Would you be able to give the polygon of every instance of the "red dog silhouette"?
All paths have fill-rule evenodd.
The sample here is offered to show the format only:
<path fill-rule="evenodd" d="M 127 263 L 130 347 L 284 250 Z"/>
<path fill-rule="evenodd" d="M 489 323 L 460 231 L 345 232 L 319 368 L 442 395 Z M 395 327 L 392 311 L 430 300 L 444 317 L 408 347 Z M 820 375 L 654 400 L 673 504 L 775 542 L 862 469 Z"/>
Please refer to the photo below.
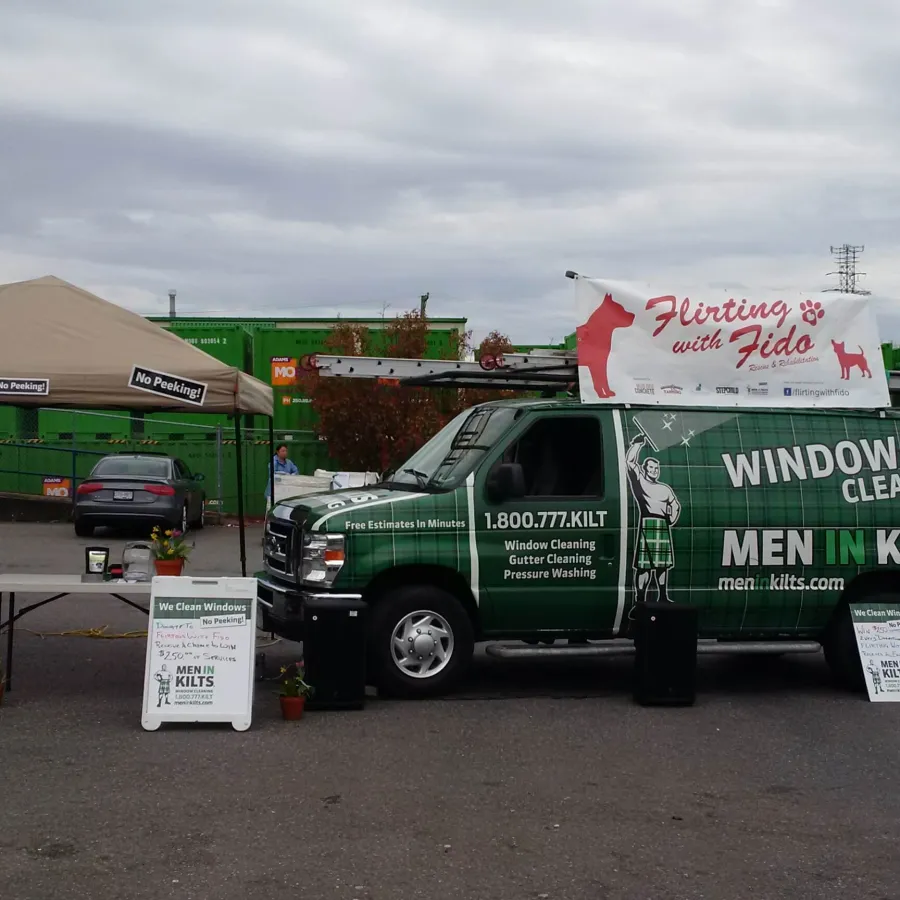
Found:
<path fill-rule="evenodd" d="M 838 342 L 831 340 L 832 346 L 840 364 L 841 368 L 841 380 L 849 380 L 851 371 L 854 367 L 859 367 L 863 377 L 873 378 L 870 370 L 862 347 L 858 345 L 859 347 L 859 353 L 850 353 L 845 350 L 845 342 Z"/>
<path fill-rule="evenodd" d="M 627 328 L 633 324 L 635 316 L 614 300 L 611 294 L 607 293 L 603 301 L 590 316 L 585 324 L 577 327 L 576 332 L 578 363 L 589 369 L 597 395 L 601 398 L 608 398 L 616 396 L 609 386 L 607 371 L 612 339 L 613 331 L 619 328 Z"/>

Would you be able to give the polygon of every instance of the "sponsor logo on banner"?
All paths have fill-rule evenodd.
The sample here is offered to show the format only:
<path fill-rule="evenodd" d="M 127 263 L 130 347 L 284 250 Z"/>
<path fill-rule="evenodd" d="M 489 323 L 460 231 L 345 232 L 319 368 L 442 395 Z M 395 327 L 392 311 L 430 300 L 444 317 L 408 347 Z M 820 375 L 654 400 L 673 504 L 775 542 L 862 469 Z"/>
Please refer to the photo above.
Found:
<path fill-rule="evenodd" d="M 298 366 L 298 359 L 286 357 L 272 357 L 270 361 L 271 363 L 271 382 L 272 386 L 286 386 L 293 385 L 296 381 Z"/>
<path fill-rule="evenodd" d="M 197 381 L 139 366 L 134 366 L 127 385 L 131 388 L 166 398 L 185 402 L 197 406 L 203 406 L 208 385 Z"/>
<path fill-rule="evenodd" d="M 635 393 L 642 395 L 655 395 L 655 385 L 648 383 L 637 383 L 635 386 Z"/>
<path fill-rule="evenodd" d="M 66 477 L 44 477 L 42 481 L 42 492 L 43 496 L 50 497 L 71 498 L 71 479 Z"/>
<path fill-rule="evenodd" d="M 575 279 L 579 321 L 576 332 L 581 393 L 583 402 L 611 401 L 625 403 L 646 393 L 637 386 L 645 379 L 662 385 L 656 394 L 681 396 L 684 384 L 690 385 L 683 401 L 696 406 L 720 403 L 764 406 L 779 402 L 795 406 L 887 408 L 890 403 L 872 300 L 869 296 L 832 293 L 785 295 L 773 294 L 745 297 L 719 292 L 698 296 L 679 292 L 646 290 L 622 283 L 580 277 Z M 666 395 L 655 401 L 665 406 Z M 812 387 L 796 387 L 798 381 Z"/>
<path fill-rule="evenodd" d="M 50 381 L 46 378 L 13 378 L 0 376 L 0 395 L 13 396 L 45 396 L 49 394 L 50 388 Z"/>

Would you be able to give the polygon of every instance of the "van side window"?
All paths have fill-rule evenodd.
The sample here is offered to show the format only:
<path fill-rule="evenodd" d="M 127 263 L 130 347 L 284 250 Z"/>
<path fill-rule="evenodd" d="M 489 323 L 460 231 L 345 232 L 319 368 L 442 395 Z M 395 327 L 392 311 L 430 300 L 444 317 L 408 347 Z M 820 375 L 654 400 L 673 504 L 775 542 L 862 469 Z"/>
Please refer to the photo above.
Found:
<path fill-rule="evenodd" d="M 509 447 L 500 462 L 517 462 L 523 466 L 527 497 L 602 497 L 604 493 L 604 478 L 601 429 L 598 419 L 591 417 L 550 417 L 539 420 L 514 444 Z"/>

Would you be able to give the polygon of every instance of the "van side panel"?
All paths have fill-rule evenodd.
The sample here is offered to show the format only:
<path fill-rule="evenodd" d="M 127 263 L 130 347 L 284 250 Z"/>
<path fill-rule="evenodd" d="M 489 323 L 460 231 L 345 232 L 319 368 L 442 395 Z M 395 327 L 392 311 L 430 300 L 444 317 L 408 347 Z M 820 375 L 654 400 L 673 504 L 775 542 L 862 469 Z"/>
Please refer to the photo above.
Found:
<path fill-rule="evenodd" d="M 627 591 L 629 603 L 649 583 L 647 599 L 654 600 L 659 577 L 666 583 L 670 599 L 700 606 L 702 632 L 707 635 L 816 634 L 827 622 L 846 584 L 863 571 L 895 569 L 900 565 L 900 438 L 895 418 L 848 414 L 633 409 L 622 411 L 628 457 L 625 461 L 630 497 Z M 679 512 L 674 522 L 660 523 L 659 516 L 672 508 Z"/>

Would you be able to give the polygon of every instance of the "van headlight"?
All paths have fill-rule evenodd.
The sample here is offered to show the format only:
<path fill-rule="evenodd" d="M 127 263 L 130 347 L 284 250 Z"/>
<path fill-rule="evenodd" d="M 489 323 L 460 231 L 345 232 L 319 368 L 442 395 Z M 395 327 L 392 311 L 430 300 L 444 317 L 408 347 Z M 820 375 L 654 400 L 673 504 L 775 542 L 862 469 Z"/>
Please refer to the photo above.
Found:
<path fill-rule="evenodd" d="M 345 536 L 340 534 L 303 533 L 302 546 L 298 569 L 298 577 L 300 581 L 329 587 L 335 580 L 345 562 Z"/>

